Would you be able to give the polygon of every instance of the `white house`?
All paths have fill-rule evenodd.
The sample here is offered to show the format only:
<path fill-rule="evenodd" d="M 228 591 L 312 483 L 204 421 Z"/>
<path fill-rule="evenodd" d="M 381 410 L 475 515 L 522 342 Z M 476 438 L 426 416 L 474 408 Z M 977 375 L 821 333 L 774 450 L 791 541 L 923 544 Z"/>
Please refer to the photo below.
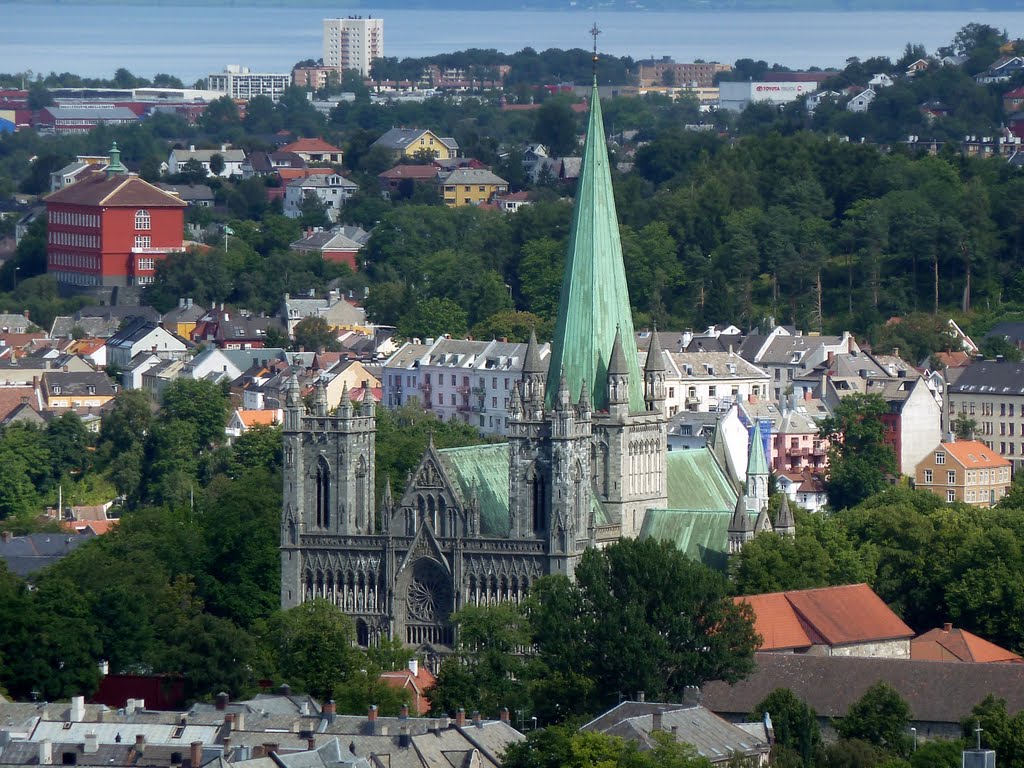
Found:
<path fill-rule="evenodd" d="M 876 88 L 891 87 L 894 83 L 891 77 L 883 73 L 879 73 L 874 75 L 868 83 L 869 87 Z"/>
<path fill-rule="evenodd" d="M 727 410 L 732 404 L 752 398 L 768 398 L 770 380 L 768 372 L 748 362 L 734 352 L 678 352 L 666 351 L 665 357 L 668 367 L 666 374 L 666 407 L 670 417 L 683 410 L 706 412 Z"/>
<path fill-rule="evenodd" d="M 194 145 L 190 145 L 189 149 L 173 149 L 170 153 L 166 168 L 167 173 L 174 174 L 183 172 L 187 163 L 191 160 L 197 160 L 206 171 L 208 176 L 215 176 L 210 169 L 211 158 L 215 155 L 220 155 L 224 163 L 224 167 L 218 176 L 226 178 L 233 176 L 242 176 L 242 164 L 246 157 L 243 150 L 229 148 L 222 144 L 220 149 L 211 149 L 197 150 Z"/>
<path fill-rule="evenodd" d="M 315 174 L 289 182 L 285 189 L 284 208 L 285 215 L 291 218 L 299 218 L 302 214 L 302 203 L 307 195 L 316 195 L 326 208 L 329 218 L 333 221 L 337 219 L 337 210 L 360 189 L 357 184 L 336 173 L 330 174 Z"/>
<path fill-rule="evenodd" d="M 856 95 L 846 104 L 846 109 L 852 112 L 863 112 L 867 111 L 871 103 L 876 98 L 876 92 L 871 88 L 867 88 Z"/>
<path fill-rule="evenodd" d="M 141 352 L 151 352 L 162 360 L 181 359 L 186 355 L 189 345 L 184 339 L 149 321 L 141 320 L 131 324 L 106 340 L 107 354 L 107 365 L 122 370 L 127 369 L 135 356 Z"/>

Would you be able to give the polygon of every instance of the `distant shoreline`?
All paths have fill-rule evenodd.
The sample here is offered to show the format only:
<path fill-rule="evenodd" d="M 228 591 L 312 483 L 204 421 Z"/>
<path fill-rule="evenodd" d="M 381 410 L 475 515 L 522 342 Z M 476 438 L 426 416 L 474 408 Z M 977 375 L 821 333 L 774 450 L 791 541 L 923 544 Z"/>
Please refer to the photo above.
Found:
<path fill-rule="evenodd" d="M 435 9 L 442 11 L 518 11 L 591 14 L 612 12 L 637 13 L 799 12 L 803 13 L 862 12 L 975 12 L 979 13 L 1024 11 L 1024 0 L 1011 0 L 986 4 L 967 3 L 962 0 L 834 0 L 715 0 L 607 0 L 597 5 L 581 0 L 571 4 L 565 0 L 522 2 L 513 7 L 480 7 L 477 0 L 345 0 L 342 8 L 336 0 L 118 0 L 0 0 L 0 5 L 125 7 L 233 7 L 244 8 L 263 7 L 284 8 L 293 7 L 333 9 L 336 13 L 359 12 L 369 15 L 389 11 Z"/>

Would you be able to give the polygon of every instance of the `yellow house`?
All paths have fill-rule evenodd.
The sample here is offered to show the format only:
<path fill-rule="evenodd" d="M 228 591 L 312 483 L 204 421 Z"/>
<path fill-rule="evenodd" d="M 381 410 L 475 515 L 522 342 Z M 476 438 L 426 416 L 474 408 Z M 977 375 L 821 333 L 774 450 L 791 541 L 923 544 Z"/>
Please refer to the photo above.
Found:
<path fill-rule="evenodd" d="M 427 155 L 439 159 L 456 159 L 459 155 L 459 146 L 453 137 L 440 137 L 428 129 L 410 128 L 392 128 L 377 140 L 372 146 L 381 146 L 393 152 L 397 158 L 415 159 L 419 156 Z"/>
<path fill-rule="evenodd" d="M 327 372 L 329 379 L 326 386 L 328 403 L 332 405 L 340 403 L 342 394 L 346 388 L 351 391 L 363 388 L 364 381 L 371 390 L 380 388 L 381 384 L 379 379 L 369 372 L 359 360 L 341 360 Z"/>
<path fill-rule="evenodd" d="M 177 306 L 171 310 L 162 317 L 164 328 L 184 339 L 189 339 L 196 326 L 198 321 L 207 311 L 202 307 L 193 303 L 192 298 L 180 298 Z"/>
<path fill-rule="evenodd" d="M 458 207 L 468 205 L 477 205 L 488 202 L 498 195 L 508 192 L 508 182 L 486 169 L 460 168 L 446 174 L 439 174 L 439 183 L 441 187 L 445 204 L 450 207 Z"/>
<path fill-rule="evenodd" d="M 45 410 L 98 408 L 113 398 L 116 392 L 106 374 L 94 371 L 84 372 L 49 371 L 42 377 L 42 391 Z"/>

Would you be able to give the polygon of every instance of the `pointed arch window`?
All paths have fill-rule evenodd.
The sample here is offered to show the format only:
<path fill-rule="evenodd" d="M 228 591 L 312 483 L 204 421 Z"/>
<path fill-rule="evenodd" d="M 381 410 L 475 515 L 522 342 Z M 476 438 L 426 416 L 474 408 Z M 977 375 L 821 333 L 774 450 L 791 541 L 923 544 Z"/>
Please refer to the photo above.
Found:
<path fill-rule="evenodd" d="M 534 531 L 538 533 L 545 531 L 547 527 L 547 489 L 541 473 L 534 468 L 531 472 L 530 480 L 531 486 L 531 502 Z"/>
<path fill-rule="evenodd" d="M 356 525 L 358 533 L 368 532 L 367 510 L 368 506 L 366 502 L 367 490 L 366 475 L 367 477 L 367 468 L 365 456 L 360 455 L 356 467 L 356 496 L 355 501 Z"/>
<path fill-rule="evenodd" d="M 315 479 L 316 501 L 316 525 L 320 528 L 330 528 L 330 502 L 331 492 L 330 469 L 326 458 L 321 455 L 318 459 Z"/>

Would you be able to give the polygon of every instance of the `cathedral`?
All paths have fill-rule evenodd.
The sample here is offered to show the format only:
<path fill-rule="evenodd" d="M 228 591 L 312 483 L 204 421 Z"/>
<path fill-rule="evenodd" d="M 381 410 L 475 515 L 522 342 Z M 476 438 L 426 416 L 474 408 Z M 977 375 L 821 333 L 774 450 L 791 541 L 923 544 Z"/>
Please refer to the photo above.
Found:
<path fill-rule="evenodd" d="M 428 655 L 445 653 L 455 642 L 450 615 L 463 606 L 521 600 L 536 579 L 552 573 L 571 577 L 583 550 L 641 534 L 650 510 L 663 510 L 659 521 L 676 526 L 695 504 L 669 504 L 673 467 L 683 471 L 692 464 L 669 460 L 665 407 L 665 363 L 656 332 L 642 368 L 632 323 L 600 103 L 595 82 L 554 337 L 546 362 L 533 335 L 524 353 L 521 380 L 512 392 L 507 443 L 439 450 L 430 444 L 399 498 L 386 483 L 382 500 L 375 499 L 375 415 L 371 397 L 354 407 L 346 394 L 332 410 L 321 385 L 306 410 L 294 378 L 287 393 L 284 426 L 284 487 L 281 539 L 281 606 L 286 609 L 313 598 L 329 598 L 355 620 L 359 645 L 372 645 L 384 636 L 398 638 Z M 738 483 L 718 481 L 713 513 L 723 520 L 718 536 L 731 551 L 767 525 L 767 465 L 762 478 L 746 478 L 746 494 Z M 687 478 L 675 478 L 675 487 L 686 489 Z"/>

